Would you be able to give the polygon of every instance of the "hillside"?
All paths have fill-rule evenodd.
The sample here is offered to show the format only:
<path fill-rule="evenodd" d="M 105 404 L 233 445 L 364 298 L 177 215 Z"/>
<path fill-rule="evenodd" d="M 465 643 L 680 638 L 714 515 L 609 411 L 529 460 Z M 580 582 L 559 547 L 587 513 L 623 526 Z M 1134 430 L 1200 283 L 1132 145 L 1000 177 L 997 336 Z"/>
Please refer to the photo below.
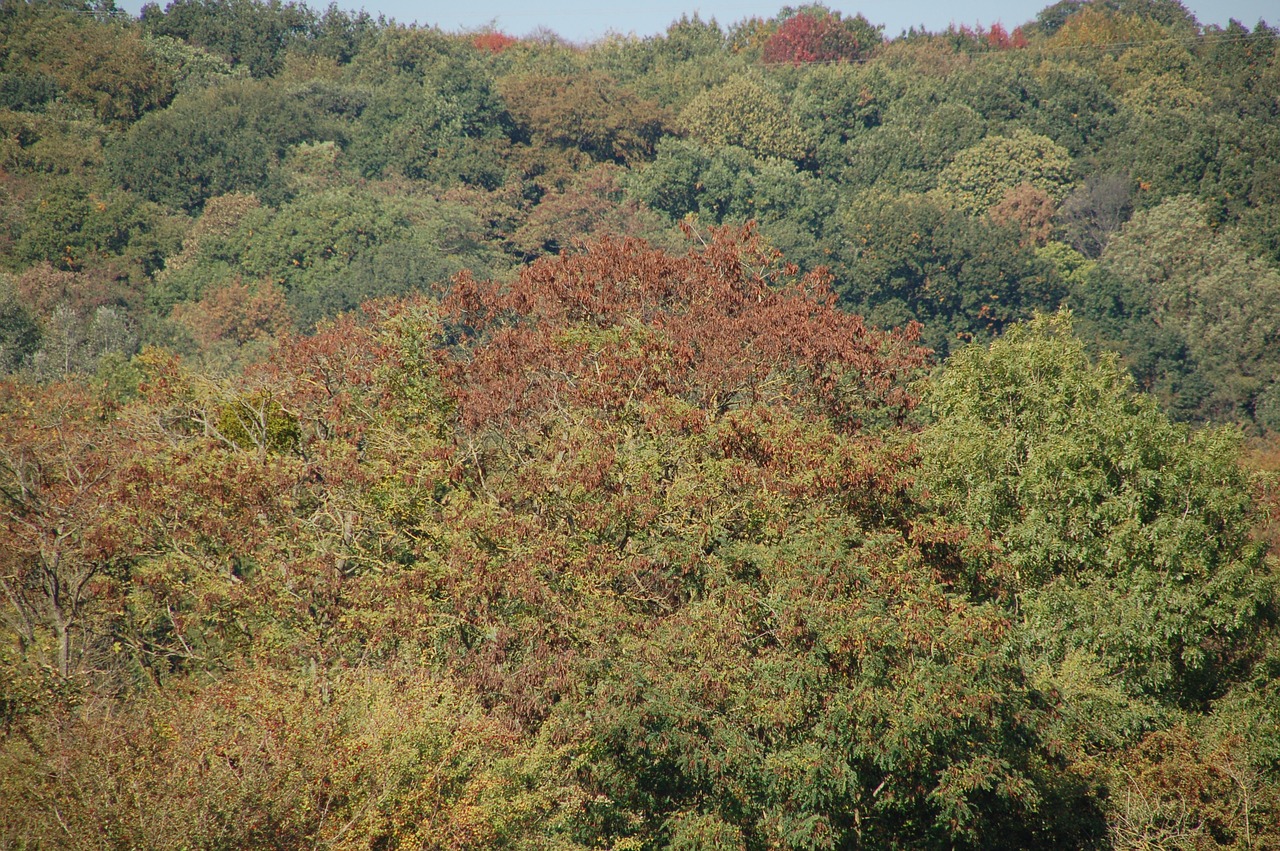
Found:
<path fill-rule="evenodd" d="M 454 33 L 258 0 L 178 0 L 133 18 L 96 7 L 44 2 L 0 6 L 0 717 L 0 848 L 1207 848 L 1264 849 L 1280 844 L 1280 656 L 1275 465 L 1280 405 L 1280 31 L 1203 27 L 1176 2 L 1059 2 L 1019 29 L 884 35 L 874 22 L 811 5 L 723 27 L 686 17 L 658 37 L 569 46 L 551 34 Z"/>

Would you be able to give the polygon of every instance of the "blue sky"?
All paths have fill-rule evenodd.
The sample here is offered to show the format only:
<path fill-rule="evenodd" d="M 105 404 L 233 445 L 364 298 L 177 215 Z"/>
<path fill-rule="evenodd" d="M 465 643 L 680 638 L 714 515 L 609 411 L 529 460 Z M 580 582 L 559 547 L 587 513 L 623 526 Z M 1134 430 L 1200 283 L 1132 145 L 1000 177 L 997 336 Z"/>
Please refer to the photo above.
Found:
<path fill-rule="evenodd" d="M 735 2 L 728 0 L 651 0 L 637 4 L 614 4 L 579 0 L 556 0 L 542 3 L 513 0 L 472 0 L 466 3 L 416 2 L 412 0 L 380 0 L 380 6 L 364 5 L 371 14 L 383 13 L 400 21 L 436 24 L 447 30 L 480 27 L 490 23 L 511 34 L 522 35 L 542 24 L 572 41 L 592 40 L 610 31 L 646 35 L 662 32 L 683 14 L 698 13 L 703 19 L 714 18 L 724 26 L 751 16 L 772 17 L 783 5 L 802 5 L 799 0 L 776 2 Z M 824 4 L 847 14 L 861 13 L 874 24 L 884 24 L 886 35 L 894 36 L 914 25 L 934 31 L 945 29 L 951 23 L 972 25 L 999 22 L 1010 28 L 1029 21 L 1054 0 L 974 0 L 970 2 L 948 2 L 944 0 L 864 0 L 858 3 L 828 2 Z M 1190 3 L 1184 2 L 1202 24 L 1224 24 L 1233 17 L 1251 26 L 1266 16 L 1270 23 L 1280 23 L 1280 14 L 1273 0 L 1196 0 Z"/>
<path fill-rule="evenodd" d="M 519 37 L 543 25 L 571 41 L 590 41 L 612 32 L 644 36 L 664 31 L 668 24 L 686 14 L 698 13 L 703 19 L 715 18 L 723 27 L 751 16 L 771 17 L 784 5 L 801 5 L 803 0 L 760 2 L 725 0 L 649 0 L 615 6 L 595 0 L 545 0 L 539 3 L 519 0 L 466 0 L 462 2 L 399 0 L 337 0 L 339 7 L 351 10 L 363 8 L 374 15 L 383 14 L 403 23 L 434 24 L 451 31 L 476 29 L 490 25 Z M 1008 29 L 1029 21 L 1054 0 L 972 0 L 958 3 L 945 0 L 863 0 L 859 3 L 837 2 L 824 3 L 847 14 L 861 13 L 874 24 L 884 25 L 887 36 L 895 36 L 909 27 L 922 25 L 930 31 L 944 30 L 950 23 L 987 26 L 998 21 Z M 1251 27 L 1265 17 L 1271 25 L 1280 24 L 1280 11 L 1273 0 L 1183 0 L 1201 23 L 1225 25 L 1231 17 Z M 116 0 L 119 7 L 136 14 L 144 0 Z M 309 5 L 322 9 L 329 0 L 311 0 Z M 163 7 L 169 0 L 158 0 Z"/>

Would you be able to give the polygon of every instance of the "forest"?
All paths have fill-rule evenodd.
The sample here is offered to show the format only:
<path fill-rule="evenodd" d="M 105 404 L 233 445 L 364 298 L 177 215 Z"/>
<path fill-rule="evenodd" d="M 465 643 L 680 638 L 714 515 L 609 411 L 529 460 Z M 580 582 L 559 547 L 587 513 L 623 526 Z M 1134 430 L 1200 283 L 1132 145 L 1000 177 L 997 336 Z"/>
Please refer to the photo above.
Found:
<path fill-rule="evenodd" d="M 1021 25 L 901 32 L 815 3 L 729 24 L 685 16 L 658 35 L 571 43 L 550 32 L 451 31 L 279 0 L 173 0 L 128 16 L 107 0 L 0 1 L 0 849 L 518 849 L 522 851 L 752 851 L 838 849 L 1280 849 L 1280 30 L 1264 23 L 1204 26 L 1176 0 L 1060 0 Z"/>

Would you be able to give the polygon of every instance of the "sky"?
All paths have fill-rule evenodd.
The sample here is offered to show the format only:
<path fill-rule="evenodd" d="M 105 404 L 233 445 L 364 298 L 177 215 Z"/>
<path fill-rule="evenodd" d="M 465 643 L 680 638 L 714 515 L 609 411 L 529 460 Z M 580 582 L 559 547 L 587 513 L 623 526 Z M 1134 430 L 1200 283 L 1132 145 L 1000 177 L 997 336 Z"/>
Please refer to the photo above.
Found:
<path fill-rule="evenodd" d="M 470 0 L 464 3 L 418 2 L 411 0 L 371 0 L 362 7 L 376 16 L 379 12 L 404 23 L 436 24 L 447 30 L 472 29 L 491 24 L 513 35 L 522 35 L 542 25 L 571 41 L 590 41 L 612 32 L 643 36 L 659 33 L 683 15 L 696 13 L 705 20 L 713 17 L 724 27 L 748 17 L 773 17 L 783 5 L 802 5 L 803 0 L 775 0 L 771 3 L 736 0 L 649 0 L 639 3 L 614 4 L 589 0 L 545 0 L 541 3 L 516 0 Z M 1054 0 L 892 0 L 863 0 L 854 4 L 836 1 L 823 4 L 849 15 L 861 12 L 871 23 L 884 25 L 886 36 L 894 37 L 914 25 L 932 31 L 945 30 L 951 23 L 967 25 L 1001 23 L 1008 29 L 1031 20 Z M 1184 0 L 1184 4 L 1202 24 L 1225 24 L 1233 17 L 1251 27 L 1265 17 L 1271 24 L 1280 23 L 1280 9 L 1274 0 Z M 345 4 L 338 0 L 343 8 L 360 8 L 359 3 Z"/>
<path fill-rule="evenodd" d="M 777 0 L 768 3 L 749 0 L 649 0 L 615 5 L 597 0 L 457 0 L 337 0 L 338 7 L 350 10 L 364 9 L 376 17 L 379 13 L 402 23 L 437 25 L 448 31 L 473 30 L 489 26 L 519 37 L 545 26 L 571 42 L 588 42 L 611 33 L 642 36 L 660 33 L 683 15 L 697 14 L 705 20 L 713 18 L 725 27 L 748 17 L 773 17 L 783 5 L 801 6 L 805 0 Z M 886 36 L 895 37 L 913 25 L 932 31 L 945 30 L 950 24 L 987 26 L 999 22 L 1009 29 L 1034 19 L 1037 13 L 1055 0 L 863 0 L 854 4 L 837 1 L 823 4 L 848 15 L 861 13 L 873 24 L 883 25 Z M 1226 25 L 1232 17 L 1251 27 L 1263 18 L 1273 25 L 1280 24 L 1280 9 L 1273 0 L 1184 0 L 1184 4 L 1202 24 Z M 137 15 L 143 0 L 117 0 L 118 7 Z M 312 0 L 307 4 L 320 9 L 328 5 L 328 0 Z M 157 0 L 163 7 L 169 0 Z"/>

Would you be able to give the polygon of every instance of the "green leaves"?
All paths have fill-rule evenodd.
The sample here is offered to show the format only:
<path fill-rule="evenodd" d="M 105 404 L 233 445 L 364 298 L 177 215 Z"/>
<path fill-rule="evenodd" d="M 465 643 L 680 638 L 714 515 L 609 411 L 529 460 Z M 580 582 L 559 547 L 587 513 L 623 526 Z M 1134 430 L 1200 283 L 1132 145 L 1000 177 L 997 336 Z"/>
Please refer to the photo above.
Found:
<path fill-rule="evenodd" d="M 597 692 L 601 743 L 593 765 L 611 798 L 650 824 L 670 816 L 677 839 L 691 822 L 722 836 L 734 825 L 776 847 L 829 847 L 851 842 L 931 845 L 959 838 L 999 846 L 1002 833 L 1034 822 L 1037 711 L 1016 670 L 1002 660 L 1003 616 L 990 606 L 969 607 L 941 593 L 927 576 L 913 568 L 912 550 L 896 535 L 796 506 L 769 523 L 787 523 L 786 538 L 754 536 L 719 551 L 699 597 L 657 625 L 655 635 L 641 643 L 624 643 Z"/>
<path fill-rule="evenodd" d="M 1136 215 L 1109 243 L 1095 271 L 1079 289 L 1078 300 L 1098 324 L 1098 334 L 1122 349 L 1145 386 L 1184 419 L 1246 422 L 1278 369 L 1275 343 L 1280 337 L 1275 317 L 1280 306 L 1280 272 L 1251 257 L 1240 242 L 1238 230 L 1213 225 L 1204 206 L 1188 197 L 1179 197 Z M 1172 358 L 1159 351 L 1161 337 L 1184 349 L 1182 355 Z M 1105 307 L 1104 294 L 1112 295 L 1114 307 Z"/>
<path fill-rule="evenodd" d="M 1066 150 L 1046 137 L 1019 130 L 1009 137 L 989 136 L 978 144 L 959 153 L 938 177 L 938 191 L 958 208 L 975 215 L 986 212 L 1010 191 L 1025 183 L 1057 200 L 1064 198 L 1071 182 L 1071 158 Z"/>
<path fill-rule="evenodd" d="M 601 74 L 581 74 L 569 76 L 509 76 L 502 81 L 501 91 L 514 119 L 536 141 L 581 150 L 597 160 L 633 164 L 651 158 L 656 142 L 667 132 L 668 116 L 656 103 L 636 96 L 633 92 Z"/>
<path fill-rule="evenodd" d="M 970 339 L 985 339 L 1036 310 L 1055 309 L 1064 291 L 1053 267 L 1020 243 L 1017 229 L 974 218 L 940 204 L 935 196 L 902 194 L 892 197 L 870 192 L 847 204 L 839 232 L 846 238 L 832 259 L 841 296 L 852 309 L 862 311 L 876 324 L 893 327 L 913 320 L 924 324 L 923 340 L 942 356 Z"/>
<path fill-rule="evenodd" d="M 1275 591 L 1259 571 L 1261 553 L 1248 539 L 1248 492 L 1229 433 L 1209 431 L 1189 435 L 1169 423 L 1149 398 L 1138 396 L 1114 356 L 1095 363 L 1072 333 L 1068 316 L 1061 314 L 1011 329 L 988 349 L 973 347 L 956 353 L 930 386 L 926 398 L 934 420 L 922 437 L 927 471 L 924 481 L 941 505 L 971 528 L 989 530 L 996 552 L 996 573 L 976 577 L 982 585 L 1014 595 L 1033 651 L 1061 661 L 1073 647 L 1095 653 L 1134 695 L 1147 695 L 1179 705 L 1196 705 L 1214 695 L 1217 672 L 1234 660 Z"/>
<path fill-rule="evenodd" d="M 301 97 L 250 81 L 235 81 L 180 96 L 169 109 L 153 113 L 137 123 L 109 149 L 106 169 L 113 180 L 149 199 L 194 212 L 209 198 L 231 192 L 262 187 L 291 144 L 316 138 L 316 113 Z"/>
<path fill-rule="evenodd" d="M 790 117 L 787 109 L 779 97 L 759 82 L 746 75 L 740 75 L 717 87 L 706 91 L 691 101 L 680 114 L 680 123 L 686 131 L 714 147 L 732 145 L 744 148 L 759 156 L 798 160 L 805 156 L 811 143 Z"/>

